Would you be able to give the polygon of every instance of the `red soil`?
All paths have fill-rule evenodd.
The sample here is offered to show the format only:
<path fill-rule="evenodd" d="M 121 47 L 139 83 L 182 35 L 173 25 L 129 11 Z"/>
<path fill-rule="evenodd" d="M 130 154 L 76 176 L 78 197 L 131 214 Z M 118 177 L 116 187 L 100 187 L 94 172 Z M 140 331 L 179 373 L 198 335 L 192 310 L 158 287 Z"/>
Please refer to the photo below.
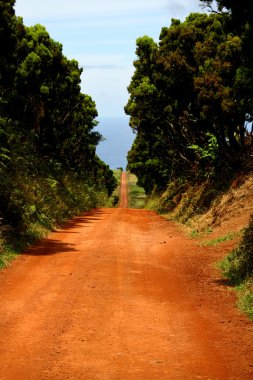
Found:
<path fill-rule="evenodd" d="M 73 219 L 66 226 L 18 257 L 10 267 L 0 272 L 0 342 L 0 380 L 46 379 L 125 380 L 229 379 L 244 380 L 253 378 L 253 325 L 235 307 L 235 295 L 221 279 L 213 264 L 226 252 L 209 247 L 199 247 L 194 240 L 186 238 L 181 228 L 150 211 L 127 209 L 126 190 L 122 190 L 123 199 L 120 208 L 95 210 Z"/>

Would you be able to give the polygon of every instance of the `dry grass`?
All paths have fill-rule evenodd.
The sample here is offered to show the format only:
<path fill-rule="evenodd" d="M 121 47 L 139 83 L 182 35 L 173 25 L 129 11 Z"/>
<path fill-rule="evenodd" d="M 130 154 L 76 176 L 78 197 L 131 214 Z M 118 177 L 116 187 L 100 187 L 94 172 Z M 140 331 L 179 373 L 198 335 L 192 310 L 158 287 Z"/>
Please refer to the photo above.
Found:
<path fill-rule="evenodd" d="M 210 229 L 214 229 L 218 230 L 224 228 L 233 232 L 239 231 L 249 223 L 250 216 L 253 212 L 253 175 L 239 181 L 235 181 L 227 192 L 217 197 L 208 211 L 205 214 L 194 216 L 190 222 L 191 227 L 201 232 Z"/>

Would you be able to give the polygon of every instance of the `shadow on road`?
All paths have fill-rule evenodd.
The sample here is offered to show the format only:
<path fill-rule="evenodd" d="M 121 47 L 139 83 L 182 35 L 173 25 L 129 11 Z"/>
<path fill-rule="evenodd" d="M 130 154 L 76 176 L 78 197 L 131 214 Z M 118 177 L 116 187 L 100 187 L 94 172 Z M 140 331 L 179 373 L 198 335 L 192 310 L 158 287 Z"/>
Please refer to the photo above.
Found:
<path fill-rule="evenodd" d="M 105 210 L 101 209 L 95 209 L 79 216 L 75 217 L 72 219 L 67 221 L 61 225 L 60 230 L 59 232 L 63 232 L 65 233 L 69 232 L 67 230 L 72 228 L 79 227 L 96 220 L 101 220 L 104 215 L 108 214 Z M 72 232 L 70 233 L 74 233 L 74 231 Z"/>
<path fill-rule="evenodd" d="M 35 256 L 46 256 L 66 253 L 67 252 L 78 252 L 77 248 L 76 250 L 77 241 L 73 243 L 65 243 L 63 240 L 65 234 L 74 234 L 78 235 L 79 231 L 75 229 L 82 227 L 83 228 L 89 223 L 96 221 L 102 220 L 103 216 L 107 214 L 106 210 L 100 209 L 95 209 L 79 216 L 75 217 L 61 225 L 60 229 L 52 232 L 51 237 L 45 238 L 40 240 L 20 254 L 22 255 Z"/>
<path fill-rule="evenodd" d="M 24 252 L 23 251 L 22 255 L 35 256 L 46 256 L 65 253 L 68 252 L 78 252 L 75 248 L 75 244 L 64 243 L 60 241 L 51 239 L 43 239 L 28 249 Z"/>

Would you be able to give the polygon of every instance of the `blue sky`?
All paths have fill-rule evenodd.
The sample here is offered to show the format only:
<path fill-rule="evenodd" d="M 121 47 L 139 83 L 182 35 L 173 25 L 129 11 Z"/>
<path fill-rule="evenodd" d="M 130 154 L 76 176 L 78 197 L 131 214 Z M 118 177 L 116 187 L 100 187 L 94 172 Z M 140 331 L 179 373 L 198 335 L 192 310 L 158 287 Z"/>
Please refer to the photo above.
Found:
<path fill-rule="evenodd" d="M 82 77 L 82 91 L 91 95 L 97 106 L 100 119 L 106 116 L 124 116 L 124 107 L 128 98 L 127 86 L 129 85 L 133 71 L 132 63 L 135 58 L 136 39 L 141 36 L 148 35 L 158 41 L 162 26 L 169 26 L 171 18 L 177 18 L 183 21 L 190 12 L 202 12 L 199 0 L 88 0 L 45 0 L 41 1 L 31 0 L 16 0 L 16 14 L 23 17 L 25 25 L 29 26 L 39 23 L 45 26 L 53 39 L 62 43 L 64 54 L 70 59 L 75 58 L 84 69 Z"/>

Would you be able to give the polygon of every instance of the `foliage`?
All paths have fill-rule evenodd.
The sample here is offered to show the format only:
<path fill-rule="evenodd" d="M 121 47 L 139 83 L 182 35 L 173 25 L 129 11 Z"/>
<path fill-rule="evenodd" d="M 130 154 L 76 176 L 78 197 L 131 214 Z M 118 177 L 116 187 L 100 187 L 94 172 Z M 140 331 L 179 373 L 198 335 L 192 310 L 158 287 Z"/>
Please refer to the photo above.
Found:
<path fill-rule="evenodd" d="M 65 219 L 90 208 L 104 204 L 117 185 L 111 169 L 96 156 L 96 148 L 102 137 L 95 129 L 97 125 L 97 112 L 95 103 L 89 95 L 82 93 L 80 88 L 82 70 L 77 61 L 67 59 L 62 52 L 62 45 L 52 39 L 43 25 L 25 27 L 22 18 L 17 18 L 14 11 L 15 0 L 5 2 L 0 0 L 0 41 L 1 45 L 0 60 L 0 196 L 0 247 L 6 249 L 11 241 L 15 243 L 16 238 L 29 242 Z"/>
<path fill-rule="evenodd" d="M 123 169 L 121 168 L 117 168 L 119 169 L 114 169 L 113 172 L 115 178 L 117 182 L 117 186 L 114 190 L 110 197 L 108 203 L 107 201 L 107 206 L 110 207 L 114 207 L 118 206 L 118 205 L 120 198 L 120 189 L 121 177 Z"/>
<path fill-rule="evenodd" d="M 238 2 L 230 0 L 199 0 L 212 12 L 208 14 L 190 14 L 184 22 L 172 19 L 170 26 L 161 28 L 160 40 L 158 44 L 146 36 L 137 39 L 135 71 L 128 89 L 130 97 L 124 111 L 130 116 L 130 126 L 136 133 L 136 138 L 128 154 L 128 170 L 137 175 L 139 184 L 143 186 L 148 196 L 148 207 L 154 207 L 160 212 L 169 212 L 170 217 L 185 223 L 194 215 L 201 213 L 209 207 L 215 196 L 227 186 L 236 175 L 252 169 L 253 133 L 252 123 L 253 119 L 253 14 L 251 4 L 245 0 Z M 252 278 L 253 265 L 252 254 L 252 219 L 240 245 L 224 262 L 224 272 L 234 281 L 241 283 Z M 244 287 L 247 300 L 245 304 L 252 306 L 252 280 L 251 285 Z"/>
<path fill-rule="evenodd" d="M 253 277 L 253 248 L 252 250 L 253 244 L 253 217 L 252 215 L 249 225 L 245 231 L 242 239 L 238 247 L 233 251 L 229 255 L 224 261 L 221 265 L 223 269 L 225 275 L 232 281 L 237 284 L 245 281 Z"/>
<path fill-rule="evenodd" d="M 234 240 L 237 237 L 241 236 L 241 232 L 232 232 L 222 236 L 221 236 L 211 240 L 202 242 L 201 245 L 202 246 L 215 246 L 223 242 Z"/>
<path fill-rule="evenodd" d="M 207 179 L 211 182 L 230 180 L 234 173 L 241 169 L 251 150 L 245 128 L 245 120 L 251 120 L 250 97 L 244 97 L 245 88 L 250 86 L 249 73 L 244 66 L 245 58 L 245 45 L 244 36 L 231 23 L 230 13 L 214 13 L 209 15 L 205 14 L 190 14 L 183 23 L 173 19 L 169 28 L 164 27 L 161 31 L 159 45 L 147 36 L 138 38 L 136 51 L 137 59 L 134 63 L 135 71 L 128 89 L 130 96 L 124 111 L 130 116 L 130 125 L 137 134 L 131 149 L 128 154 L 128 169 L 137 175 L 140 185 L 144 187 L 147 194 L 151 194 L 154 189 L 158 191 L 164 190 L 169 183 L 179 179 L 185 182 L 197 183 Z"/>
<path fill-rule="evenodd" d="M 232 284 L 237 286 L 238 295 L 239 297 L 238 302 L 238 306 L 253 320 L 253 247 L 253 214 L 252 216 L 249 225 L 244 232 L 242 239 L 238 247 L 231 252 L 220 264 L 222 270 L 225 277 L 226 277 L 230 280 Z"/>
<path fill-rule="evenodd" d="M 145 206 L 145 202 L 146 196 L 144 190 L 144 189 L 137 185 L 137 177 L 134 175 L 128 172 L 127 174 L 128 190 L 128 205 L 130 208 L 134 208 L 139 209 L 144 207 Z"/>
<path fill-rule="evenodd" d="M 194 217 L 196 217 L 206 212 L 210 207 L 212 203 L 222 191 L 220 184 L 210 183 L 207 179 L 201 183 L 194 184 L 185 182 L 179 178 L 176 181 L 170 182 L 165 191 L 158 193 L 155 191 L 147 196 L 146 207 L 150 209 L 157 211 L 168 219 L 177 221 L 186 224 Z"/>
<path fill-rule="evenodd" d="M 247 314 L 250 319 L 253 320 L 253 280 L 249 279 L 248 281 L 240 285 L 237 289 L 239 297 L 238 302 L 237 301 L 238 306 L 243 312 Z"/>

